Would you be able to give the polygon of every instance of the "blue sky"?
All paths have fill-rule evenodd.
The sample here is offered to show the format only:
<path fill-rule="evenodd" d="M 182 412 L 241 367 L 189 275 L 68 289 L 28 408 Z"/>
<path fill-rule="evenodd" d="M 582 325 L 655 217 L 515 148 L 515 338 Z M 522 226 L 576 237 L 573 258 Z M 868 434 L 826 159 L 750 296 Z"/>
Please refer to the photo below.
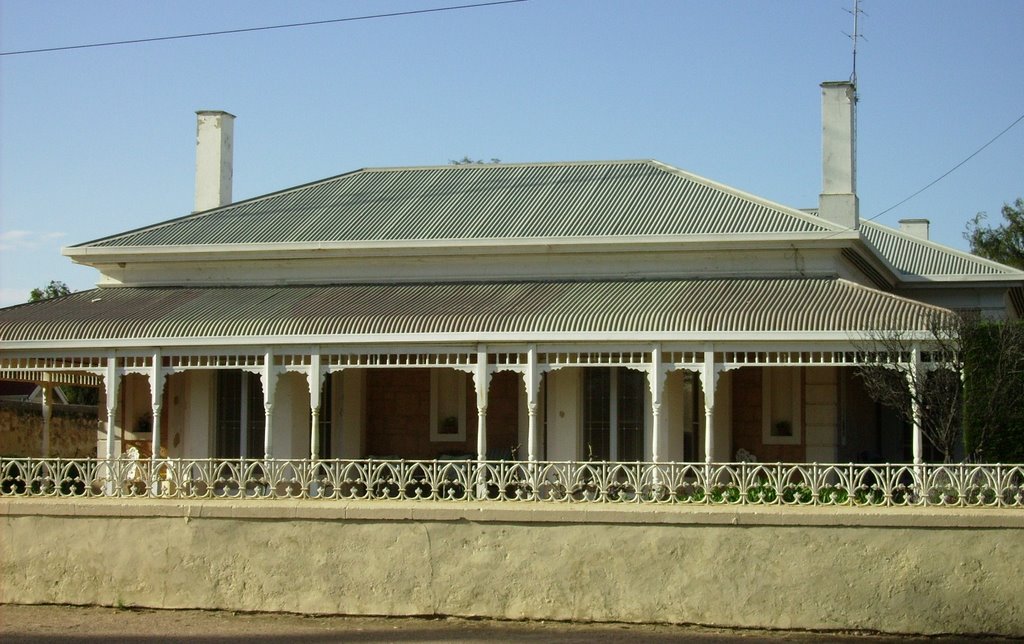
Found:
<path fill-rule="evenodd" d="M 234 198 L 239 200 L 364 167 L 442 164 L 465 155 L 510 162 L 652 158 L 791 206 L 814 207 L 820 190 L 820 81 L 848 79 L 851 69 L 852 0 L 812 0 L 711 2 L 694 0 L 532 0 L 501 6 L 167 42 L 0 57 L 0 306 L 23 302 L 31 288 L 58 278 L 78 290 L 92 287 L 98 274 L 61 256 L 59 248 L 187 214 L 193 206 L 195 110 L 222 109 L 236 114 Z M 863 218 L 874 216 L 948 171 L 1024 113 L 1024 51 L 1020 47 L 1024 1 L 863 0 L 859 57 L 858 184 Z M 461 4 L 471 0 L 231 1 L 179 2 L 0 0 L 0 50 L 7 51 L 321 20 Z M 1001 205 L 1024 194 L 1023 122 L 937 185 L 876 221 L 895 226 L 900 218 L 931 218 L 933 239 L 962 249 L 965 222 L 981 210 L 998 222 Z"/>

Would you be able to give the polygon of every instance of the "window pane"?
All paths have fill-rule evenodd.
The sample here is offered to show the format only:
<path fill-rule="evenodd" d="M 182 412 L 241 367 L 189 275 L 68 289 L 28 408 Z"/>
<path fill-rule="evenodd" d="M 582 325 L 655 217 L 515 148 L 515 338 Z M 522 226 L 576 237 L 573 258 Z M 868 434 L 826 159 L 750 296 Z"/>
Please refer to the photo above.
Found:
<path fill-rule="evenodd" d="M 215 433 L 215 457 L 222 459 L 236 459 L 240 457 L 240 423 L 241 407 L 240 402 L 242 373 L 238 371 L 217 371 L 217 421 Z"/>
<path fill-rule="evenodd" d="M 585 368 L 583 374 L 583 439 L 584 457 L 588 460 L 608 460 L 610 456 L 609 416 L 610 412 L 609 396 L 610 388 L 610 369 L 604 368 Z"/>
<path fill-rule="evenodd" d="M 625 368 L 619 368 L 617 376 L 618 384 L 617 398 L 618 410 L 618 452 L 617 459 L 621 461 L 642 461 L 644 456 L 643 434 L 645 410 L 645 380 L 643 372 Z"/>
<path fill-rule="evenodd" d="M 248 405 L 247 450 L 248 458 L 263 458 L 264 454 L 265 414 L 262 383 L 260 378 L 249 374 L 244 374 L 248 379 Z"/>
<path fill-rule="evenodd" d="M 331 431 L 332 409 L 332 378 L 333 374 L 328 373 L 325 378 L 321 393 L 320 404 L 320 413 L 317 431 L 318 431 L 319 447 L 318 457 L 323 459 L 330 458 L 331 454 Z"/>

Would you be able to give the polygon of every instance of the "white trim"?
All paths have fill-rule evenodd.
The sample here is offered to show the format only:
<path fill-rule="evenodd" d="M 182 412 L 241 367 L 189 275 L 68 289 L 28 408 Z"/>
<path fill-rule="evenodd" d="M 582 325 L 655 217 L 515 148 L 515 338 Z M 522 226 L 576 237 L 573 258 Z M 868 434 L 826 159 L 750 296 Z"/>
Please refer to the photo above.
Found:
<path fill-rule="evenodd" d="M 794 342 L 840 342 L 854 350 L 870 338 L 857 336 L 847 331 L 837 332 L 820 331 L 816 332 L 641 332 L 545 333 L 532 337 L 516 333 L 398 334 L 387 336 L 375 335 L 271 336 L 181 338 L 176 337 L 132 339 L 22 341 L 4 342 L 4 350 L 47 349 L 57 351 L 69 349 L 89 349 L 161 347 L 164 351 L 178 347 L 247 347 L 255 345 L 306 346 L 311 343 L 328 345 L 463 343 L 471 344 L 538 343 L 576 342 L 602 344 L 616 342 L 743 342 L 754 343 L 783 341 Z M 926 341 L 933 336 L 927 331 L 907 331 L 904 336 L 908 340 Z"/>
<path fill-rule="evenodd" d="M 107 259 L 113 261 L 152 256 L 166 258 L 180 255 L 190 261 L 202 256 L 224 261 L 237 261 L 242 254 L 270 258 L 297 258 L 304 250 L 316 257 L 328 257 L 335 253 L 352 256 L 388 256 L 410 254 L 466 255 L 476 253 L 476 249 L 487 249 L 489 253 L 517 254 L 534 251 L 591 252 L 594 246 L 600 246 L 603 253 L 616 246 L 623 252 L 649 251 L 653 248 L 668 250 L 700 246 L 702 250 L 740 246 L 747 247 L 791 249 L 794 242 L 819 242 L 815 246 L 826 248 L 849 246 L 861 236 L 855 231 L 815 231 L 809 232 L 724 233 L 679 235 L 616 235 L 519 237 L 515 238 L 425 238 L 421 239 L 251 243 L 230 243 L 151 246 L 79 246 L 62 247 L 61 254 L 71 258 Z M 225 257 L 223 253 L 231 253 L 231 257 Z"/>

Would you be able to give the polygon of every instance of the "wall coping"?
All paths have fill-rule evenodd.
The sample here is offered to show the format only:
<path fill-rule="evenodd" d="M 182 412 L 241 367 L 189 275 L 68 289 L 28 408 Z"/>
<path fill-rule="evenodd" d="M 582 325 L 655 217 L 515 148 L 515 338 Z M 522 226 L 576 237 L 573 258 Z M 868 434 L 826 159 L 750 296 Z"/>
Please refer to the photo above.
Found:
<path fill-rule="evenodd" d="M 1024 529 L 1024 510 L 1002 508 L 890 507 L 883 508 L 802 506 L 680 506 L 516 503 L 486 502 L 404 501 L 269 500 L 265 501 L 126 499 L 63 499 L 9 498 L 0 500 L 0 517 L 47 516 L 93 518 L 157 517 L 195 519 L 232 519 L 274 521 L 337 521 L 380 522 L 388 521 L 445 522 L 715 526 L 848 527 L 974 529 Z"/>

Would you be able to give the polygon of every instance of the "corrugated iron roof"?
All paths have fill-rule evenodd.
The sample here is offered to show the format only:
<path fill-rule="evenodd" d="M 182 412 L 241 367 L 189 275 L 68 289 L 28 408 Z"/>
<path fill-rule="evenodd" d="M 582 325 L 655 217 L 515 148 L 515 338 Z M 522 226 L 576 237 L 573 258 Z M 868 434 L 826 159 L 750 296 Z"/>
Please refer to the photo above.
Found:
<path fill-rule="evenodd" d="M 486 239 L 615 236 L 790 233 L 838 230 L 833 225 L 802 212 L 749 195 L 654 161 L 467 165 L 409 168 L 365 169 L 77 246 L 82 247 L 118 247 L 305 242 Z"/>
<path fill-rule="evenodd" d="M 269 337 L 298 342 L 313 336 L 331 336 L 343 343 L 345 336 L 381 336 L 428 334 L 512 334 L 524 340 L 556 333 L 672 333 L 851 332 L 894 329 L 925 330 L 935 314 L 943 310 L 835 278 L 697 279 L 689 280 L 395 284 L 225 288 L 108 288 L 76 293 L 69 296 L 0 310 L 0 342 L 100 340 L 116 346 L 118 340 L 236 338 Z"/>
<path fill-rule="evenodd" d="M 872 221 L 862 221 L 861 226 L 862 236 L 877 254 L 894 267 L 902 277 L 947 278 L 953 276 L 997 276 L 1004 275 L 1011 279 L 1022 279 L 1024 272 L 931 241 L 918 238 Z"/>

